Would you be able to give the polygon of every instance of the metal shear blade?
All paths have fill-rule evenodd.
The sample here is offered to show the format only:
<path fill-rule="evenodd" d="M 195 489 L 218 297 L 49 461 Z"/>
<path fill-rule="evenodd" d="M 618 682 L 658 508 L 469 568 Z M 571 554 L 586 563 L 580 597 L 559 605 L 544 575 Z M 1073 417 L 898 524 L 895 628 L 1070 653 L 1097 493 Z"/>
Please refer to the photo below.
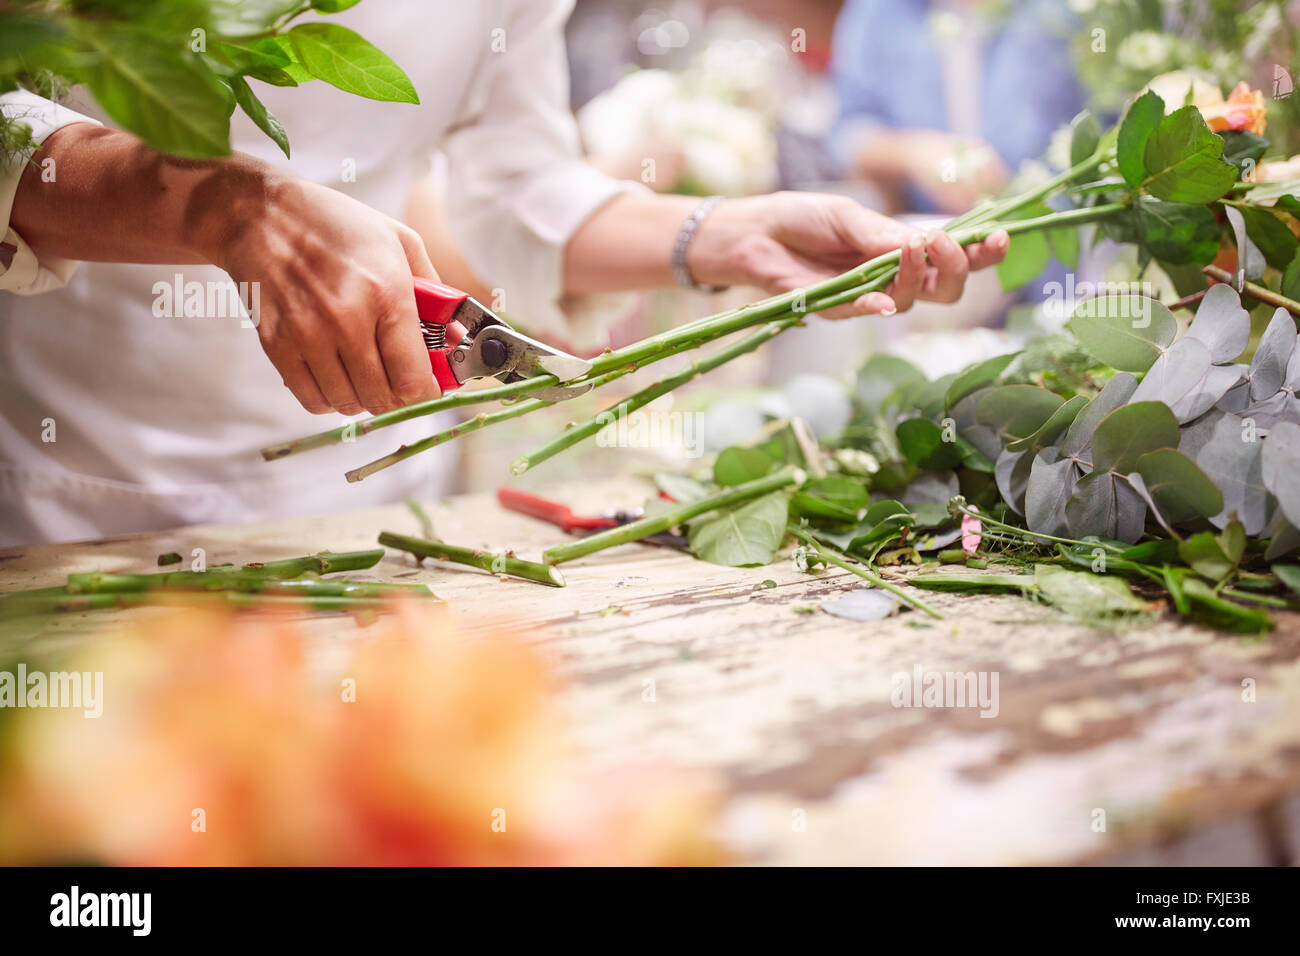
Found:
<path fill-rule="evenodd" d="M 479 326 L 468 343 L 462 343 L 452 355 L 454 374 L 462 382 L 475 378 L 492 377 L 507 383 L 520 381 L 538 374 L 554 375 L 561 384 L 536 389 L 531 395 L 544 401 L 561 401 L 583 394 L 591 388 L 590 384 L 566 386 L 561 383 L 580 377 L 590 371 L 592 363 L 552 348 L 502 323 L 484 324 Z"/>

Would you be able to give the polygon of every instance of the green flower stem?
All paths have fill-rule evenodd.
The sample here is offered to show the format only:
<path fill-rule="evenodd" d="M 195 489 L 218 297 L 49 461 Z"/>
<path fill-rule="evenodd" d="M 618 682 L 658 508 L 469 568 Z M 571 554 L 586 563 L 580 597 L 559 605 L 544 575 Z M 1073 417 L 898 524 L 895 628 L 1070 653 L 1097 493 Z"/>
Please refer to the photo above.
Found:
<path fill-rule="evenodd" d="M 743 354 L 753 351 L 774 337 L 800 321 L 799 317 L 790 316 L 772 323 L 706 358 L 694 362 L 624 399 L 585 422 L 567 429 L 555 438 L 510 464 L 511 474 L 520 475 L 541 462 L 595 434 L 612 421 L 637 410 L 659 397 Z"/>
<path fill-rule="evenodd" d="M 343 426 L 302 438 L 263 448 L 260 453 L 265 460 L 270 461 L 318 448 L 354 440 L 358 436 L 403 422 L 442 411 L 475 404 L 516 398 L 546 386 L 558 384 L 558 379 L 550 374 L 531 377 L 523 381 L 476 389 L 463 388 L 434 400 L 418 403 L 358 421 L 349 422 Z"/>
<path fill-rule="evenodd" d="M 544 552 L 543 558 L 547 565 L 560 564 L 605 549 L 632 542 L 669 529 L 702 514 L 734 505 L 789 486 L 802 484 L 806 477 L 802 470 L 792 467 L 785 467 L 773 473 L 697 500 L 680 504 L 650 516 L 552 548 Z"/>
<path fill-rule="evenodd" d="M 68 594 L 118 594 L 151 591 L 225 591 L 252 594 L 302 595 L 343 597 L 352 596 L 390 597 L 413 592 L 429 597 L 428 588 L 421 584 L 390 584 L 319 578 L 283 579 L 247 572 L 208 572 L 196 574 L 182 572 L 175 575 L 106 574 L 98 573 L 69 575 L 66 590 Z"/>
<path fill-rule="evenodd" d="M 801 528 L 791 525 L 786 529 L 789 533 L 815 549 L 821 558 L 827 562 L 852 573 L 887 591 L 906 603 L 936 619 L 943 619 L 943 615 L 928 604 L 903 590 L 867 568 L 850 560 L 843 553 L 829 547 Z"/>
<path fill-rule="evenodd" d="M 212 603 L 240 608 L 266 608 L 283 607 L 319 610 L 375 610 L 389 607 L 395 598 L 407 597 L 417 593 L 407 588 L 391 588 L 382 592 L 375 590 L 344 593 L 320 593 L 314 590 L 301 589 L 276 593 L 257 593 L 160 588 L 126 592 L 70 593 L 63 587 L 20 592 L 21 598 L 0 608 L 0 619 L 101 610 L 109 610 L 151 605 L 184 605 Z M 427 589 L 419 597 L 437 600 Z"/>
<path fill-rule="evenodd" d="M 493 553 L 426 540 L 386 531 L 379 535 L 379 543 L 417 556 L 449 561 L 477 568 L 496 574 L 506 574 L 554 587 L 565 587 L 565 582 L 558 570 L 547 565 L 524 560 L 505 553 Z"/>
<path fill-rule="evenodd" d="M 944 230 L 951 233 L 970 225 L 998 220 L 1029 205 L 1043 200 L 1057 189 L 1068 184 L 1084 173 L 1094 170 L 1114 155 L 1113 149 L 1099 148 L 1092 156 L 1053 177 L 1031 190 L 1007 199 L 976 207 L 946 224 Z"/>
<path fill-rule="evenodd" d="M 237 578 L 265 582 L 295 578 L 305 574 L 320 574 L 366 569 L 374 566 L 383 556 L 382 548 L 362 551 L 337 553 L 324 552 L 315 555 L 264 563 L 252 563 L 237 567 L 233 565 L 219 565 L 204 571 L 176 571 L 129 575 L 87 573 L 68 575 L 67 593 L 99 593 L 113 589 L 115 593 L 167 586 L 205 586 L 205 582 Z M 27 592 L 0 596 L 0 606 L 6 601 Z"/>

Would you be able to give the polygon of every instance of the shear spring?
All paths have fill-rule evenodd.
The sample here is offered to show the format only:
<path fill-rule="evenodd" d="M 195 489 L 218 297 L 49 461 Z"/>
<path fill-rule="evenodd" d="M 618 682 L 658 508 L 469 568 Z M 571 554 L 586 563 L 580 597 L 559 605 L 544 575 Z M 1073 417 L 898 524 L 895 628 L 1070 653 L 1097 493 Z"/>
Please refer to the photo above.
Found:
<path fill-rule="evenodd" d="M 428 323 L 421 321 L 421 332 L 427 349 L 431 351 L 445 349 L 446 341 L 446 325 L 435 323 Z"/>

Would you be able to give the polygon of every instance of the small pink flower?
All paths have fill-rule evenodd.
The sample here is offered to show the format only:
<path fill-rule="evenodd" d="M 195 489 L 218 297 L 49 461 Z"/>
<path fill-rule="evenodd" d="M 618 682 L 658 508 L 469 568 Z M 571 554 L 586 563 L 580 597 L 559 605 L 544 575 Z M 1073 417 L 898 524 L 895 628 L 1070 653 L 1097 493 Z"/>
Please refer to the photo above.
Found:
<path fill-rule="evenodd" d="M 964 552 L 968 555 L 976 555 L 982 539 L 982 524 L 979 518 L 969 515 L 964 515 L 961 524 L 961 545 Z"/>

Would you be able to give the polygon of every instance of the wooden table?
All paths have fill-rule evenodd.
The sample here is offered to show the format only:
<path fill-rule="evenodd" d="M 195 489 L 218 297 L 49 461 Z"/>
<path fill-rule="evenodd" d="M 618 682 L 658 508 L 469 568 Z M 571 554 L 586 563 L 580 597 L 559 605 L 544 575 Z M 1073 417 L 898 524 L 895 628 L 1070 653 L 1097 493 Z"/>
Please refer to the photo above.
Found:
<path fill-rule="evenodd" d="M 801 574 L 786 559 L 763 569 L 724 569 L 650 546 L 631 545 L 564 566 L 569 587 L 555 590 L 443 564 L 417 572 L 407 557 L 393 554 L 366 576 L 426 582 L 475 627 L 503 617 L 516 622 L 566 679 L 565 701 L 594 762 L 610 765 L 659 760 L 715 771 L 730 789 L 723 834 L 744 859 L 756 862 L 958 864 L 1029 863 L 1300 863 L 1300 620 L 1284 613 L 1278 630 L 1262 640 L 1236 638 L 1169 621 L 1116 633 L 1088 628 L 1014 597 L 926 596 L 947 618 L 935 622 L 912 611 L 874 624 L 801 611 L 848 592 L 864 583 L 847 573 Z M 413 515 L 401 505 L 318 518 L 194 528 L 95 542 L 0 551 L 0 590 L 58 584 L 69 571 L 148 571 L 159 553 L 204 548 L 209 565 L 372 546 L 380 528 L 417 533 Z M 438 533 L 449 541 L 534 556 L 561 537 L 556 529 L 500 509 L 488 495 L 451 498 L 430 508 Z M 896 674 L 974 672 L 998 677 L 998 715 L 984 718 L 975 707 L 893 707 Z M 641 504 L 647 486 L 628 481 L 552 489 L 585 511 Z M 322 641 L 366 634 L 345 617 L 319 620 Z M 41 641 L 83 640 L 87 618 L 62 620 Z"/>

